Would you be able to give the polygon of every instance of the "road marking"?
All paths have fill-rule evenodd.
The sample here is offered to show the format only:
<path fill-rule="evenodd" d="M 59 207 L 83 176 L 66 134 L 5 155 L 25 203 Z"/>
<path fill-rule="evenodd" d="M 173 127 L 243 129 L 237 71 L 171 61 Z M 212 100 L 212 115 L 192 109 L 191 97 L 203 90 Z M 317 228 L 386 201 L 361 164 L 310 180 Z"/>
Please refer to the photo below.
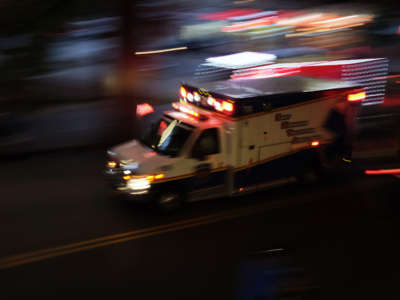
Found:
<path fill-rule="evenodd" d="M 69 244 L 53 248 L 43 249 L 31 252 L 15 255 L 5 257 L 0 259 L 0 269 L 7 269 L 35 262 L 46 260 L 52 258 L 89 250 L 107 246 L 128 241 L 181 230 L 198 226 L 210 224 L 222 221 L 250 215 L 260 213 L 266 210 L 282 207 L 291 201 L 286 200 L 284 201 L 261 204 L 233 210 L 227 212 L 214 214 L 180 221 L 132 231 L 124 233 L 116 234 L 93 239 L 76 243 Z M 296 201 L 296 204 L 302 204 L 311 201 L 310 197 L 301 201 Z"/>
<path fill-rule="evenodd" d="M 17 255 L 14 255 L 3 258 L 0 259 L 0 266 L 6 261 L 18 260 L 34 256 L 38 256 L 53 252 L 62 251 L 73 248 L 75 248 L 106 241 L 125 237 L 129 236 L 133 236 L 137 234 L 141 234 L 149 232 L 155 232 L 160 229 L 164 229 L 167 227 L 177 226 L 202 220 L 211 218 L 211 217 L 220 215 L 222 214 L 215 214 L 217 215 L 212 215 L 189 219 L 167 224 L 160 225 L 152 227 L 136 230 L 118 234 L 110 235 L 85 241 L 74 243 L 69 244 L 52 248 L 38 250 Z"/>

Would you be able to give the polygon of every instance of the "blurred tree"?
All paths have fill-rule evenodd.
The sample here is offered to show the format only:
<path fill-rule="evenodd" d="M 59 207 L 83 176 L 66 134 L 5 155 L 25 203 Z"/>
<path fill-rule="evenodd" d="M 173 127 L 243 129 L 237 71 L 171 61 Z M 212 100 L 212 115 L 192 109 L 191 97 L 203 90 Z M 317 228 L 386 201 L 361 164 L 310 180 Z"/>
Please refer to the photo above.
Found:
<path fill-rule="evenodd" d="M 73 0 L 64 6 L 62 1 L 48 1 L 24 0 L 22 1 L 7 1 L 3 6 L 1 11 L 0 26 L 0 34 L 3 38 L 4 44 L 2 47 L 5 55 L 5 59 L 0 76 L 0 83 L 7 98 L 11 98 L 18 99 L 23 98 L 26 88 L 26 79 L 32 76 L 43 73 L 46 69 L 46 65 L 44 61 L 46 57 L 46 50 L 51 39 L 50 32 L 55 32 L 59 30 L 63 23 L 70 16 L 73 6 Z M 25 43 L 14 43 L 12 42 L 19 39 L 26 39 Z"/>
<path fill-rule="evenodd" d="M 136 11 L 134 6 L 135 2 L 131 0 L 120 0 L 121 32 L 121 58 L 119 66 L 119 70 L 120 94 L 118 98 L 121 118 L 122 122 L 122 129 L 125 135 L 130 137 L 135 134 L 136 112 L 136 103 L 132 87 L 133 86 L 132 79 L 134 76 L 133 69 L 134 71 L 134 51 L 133 47 L 134 35 L 134 28 L 137 22 L 135 15 Z"/>
<path fill-rule="evenodd" d="M 49 71 L 49 66 L 46 62 L 48 46 L 53 42 L 55 38 L 65 31 L 65 24 L 70 21 L 89 18 L 92 16 L 107 15 L 111 15 L 115 14 L 115 4 L 110 4 L 110 1 L 100 0 L 71 0 L 67 1 L 55 0 L 21 0 L 17 1 L 4 1 L 0 2 L 0 35 L 4 45 L 0 45 L 0 50 L 3 49 L 4 59 L 0 76 L 0 85 L 3 91 L 3 96 L 7 98 L 14 98 L 19 99 L 28 93 L 23 92 L 27 89 L 27 78 L 45 73 Z M 13 41 L 22 38 L 26 39 L 26 43 L 17 43 L 13 46 Z"/>

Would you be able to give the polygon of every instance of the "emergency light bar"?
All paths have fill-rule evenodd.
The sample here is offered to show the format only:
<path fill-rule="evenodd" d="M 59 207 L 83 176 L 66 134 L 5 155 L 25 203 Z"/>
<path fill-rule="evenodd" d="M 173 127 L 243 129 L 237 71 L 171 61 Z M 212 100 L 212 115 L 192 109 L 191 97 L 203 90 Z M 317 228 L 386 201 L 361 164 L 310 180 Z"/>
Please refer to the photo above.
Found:
<path fill-rule="evenodd" d="M 211 110 L 229 115 L 233 113 L 235 107 L 233 101 L 228 99 L 219 99 L 214 97 L 207 92 L 195 91 L 188 91 L 184 86 L 180 86 L 180 101 L 183 103 L 191 103 L 206 109 Z M 201 92 L 204 95 L 200 95 Z"/>

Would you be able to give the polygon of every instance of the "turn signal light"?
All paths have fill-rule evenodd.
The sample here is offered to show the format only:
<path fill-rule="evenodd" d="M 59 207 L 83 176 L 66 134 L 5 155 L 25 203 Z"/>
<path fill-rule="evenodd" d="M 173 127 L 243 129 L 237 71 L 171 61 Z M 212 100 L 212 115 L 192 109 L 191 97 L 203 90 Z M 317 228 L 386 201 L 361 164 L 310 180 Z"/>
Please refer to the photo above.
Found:
<path fill-rule="evenodd" d="M 155 180 L 159 180 L 165 177 L 165 175 L 163 174 L 157 174 L 155 175 L 150 175 L 146 176 L 146 179 L 151 182 L 153 182 Z"/>
<path fill-rule="evenodd" d="M 156 179 L 161 179 L 165 177 L 165 175 L 163 174 L 158 174 L 154 176 L 155 179 L 158 180 Z"/>
<path fill-rule="evenodd" d="M 118 164 L 114 161 L 109 161 L 107 164 L 107 166 L 111 168 L 115 168 L 117 165 Z"/>

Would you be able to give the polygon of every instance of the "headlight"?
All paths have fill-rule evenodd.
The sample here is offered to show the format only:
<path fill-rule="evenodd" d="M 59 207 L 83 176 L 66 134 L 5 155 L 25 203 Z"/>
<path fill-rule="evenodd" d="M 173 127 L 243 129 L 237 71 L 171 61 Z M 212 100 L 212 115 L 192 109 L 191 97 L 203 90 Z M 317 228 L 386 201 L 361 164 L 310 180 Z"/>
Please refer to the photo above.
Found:
<path fill-rule="evenodd" d="M 150 180 L 149 180 L 146 178 L 133 178 L 129 180 L 128 179 L 127 186 L 128 188 L 134 190 L 146 190 L 150 188 Z"/>

